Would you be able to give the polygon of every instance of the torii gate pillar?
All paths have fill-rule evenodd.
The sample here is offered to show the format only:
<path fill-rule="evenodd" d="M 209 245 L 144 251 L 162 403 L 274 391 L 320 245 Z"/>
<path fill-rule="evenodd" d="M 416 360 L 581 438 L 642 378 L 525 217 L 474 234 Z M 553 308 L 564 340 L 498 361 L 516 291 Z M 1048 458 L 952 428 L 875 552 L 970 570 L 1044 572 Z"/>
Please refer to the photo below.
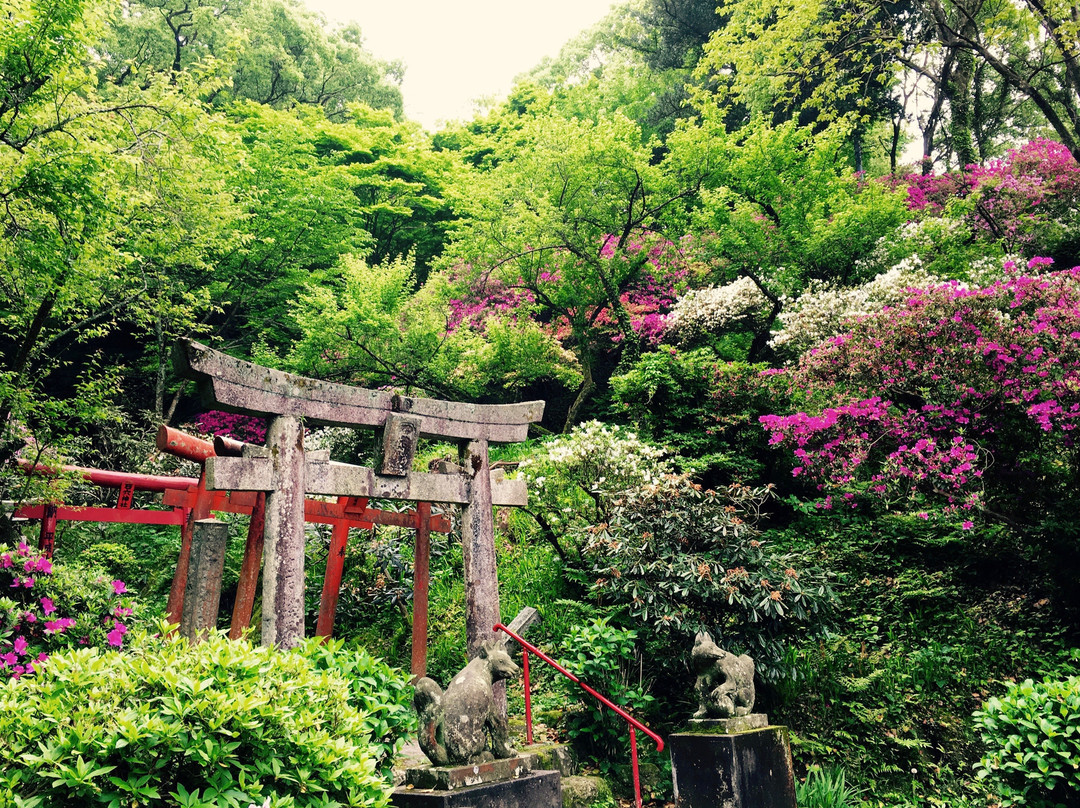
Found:
<path fill-rule="evenodd" d="M 461 464 L 470 480 L 470 497 L 462 515 L 462 533 L 466 606 L 466 625 L 467 647 L 470 658 L 478 651 L 482 642 L 495 638 L 491 627 L 501 622 L 496 564 L 491 483 L 487 440 L 470 441 L 464 448 Z"/>
<path fill-rule="evenodd" d="M 273 473 L 278 483 L 276 489 L 267 492 L 264 540 L 264 562 L 262 628 L 262 644 L 288 648 L 297 645 L 304 638 L 304 523 L 306 468 L 303 446 L 303 428 L 299 418 L 289 415 L 272 418 L 267 432 L 267 445 L 276 448 L 271 454 Z"/>

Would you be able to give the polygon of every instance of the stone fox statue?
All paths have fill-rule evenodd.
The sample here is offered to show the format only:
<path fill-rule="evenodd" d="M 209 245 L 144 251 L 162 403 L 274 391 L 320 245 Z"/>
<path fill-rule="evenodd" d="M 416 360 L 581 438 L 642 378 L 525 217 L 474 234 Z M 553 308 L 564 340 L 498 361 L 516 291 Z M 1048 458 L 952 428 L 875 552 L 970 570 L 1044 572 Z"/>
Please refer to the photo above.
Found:
<path fill-rule="evenodd" d="M 420 678 L 415 684 L 414 705 L 420 719 L 419 743 L 423 752 L 436 766 L 459 765 L 515 756 L 518 752 L 509 745 L 507 722 L 494 703 L 492 683 L 516 676 L 520 670 L 509 656 L 504 642 L 485 640 L 477 654 L 443 691 L 435 681 L 427 677 Z"/>
<path fill-rule="evenodd" d="M 755 666 L 751 657 L 747 655 L 737 656 L 725 651 L 716 645 L 709 634 L 703 632 L 696 635 L 691 657 L 696 674 L 695 691 L 699 701 L 699 709 L 694 715 L 694 719 L 711 718 L 725 718 L 747 715 L 752 711 L 755 698 L 754 679 Z"/>

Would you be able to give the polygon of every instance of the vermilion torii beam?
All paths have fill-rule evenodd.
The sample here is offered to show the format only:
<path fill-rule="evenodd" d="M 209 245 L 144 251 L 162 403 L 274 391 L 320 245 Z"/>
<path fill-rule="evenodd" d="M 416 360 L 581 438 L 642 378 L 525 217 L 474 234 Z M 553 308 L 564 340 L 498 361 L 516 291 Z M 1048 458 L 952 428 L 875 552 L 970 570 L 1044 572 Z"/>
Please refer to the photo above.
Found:
<path fill-rule="evenodd" d="M 189 487 L 199 482 L 193 478 L 137 474 L 64 465 L 62 472 L 78 474 L 85 480 L 99 486 L 119 489 L 118 504 L 114 508 L 66 506 L 60 503 L 47 503 L 21 507 L 14 513 L 14 517 L 40 520 L 39 548 L 49 559 L 54 555 L 56 524 L 61 521 L 79 521 L 158 525 L 183 525 L 185 513 L 176 507 L 169 511 L 143 510 L 132 508 L 134 490 L 161 492 Z M 56 476 L 59 472 L 54 468 L 19 460 L 18 465 L 25 473 L 44 476 Z"/>

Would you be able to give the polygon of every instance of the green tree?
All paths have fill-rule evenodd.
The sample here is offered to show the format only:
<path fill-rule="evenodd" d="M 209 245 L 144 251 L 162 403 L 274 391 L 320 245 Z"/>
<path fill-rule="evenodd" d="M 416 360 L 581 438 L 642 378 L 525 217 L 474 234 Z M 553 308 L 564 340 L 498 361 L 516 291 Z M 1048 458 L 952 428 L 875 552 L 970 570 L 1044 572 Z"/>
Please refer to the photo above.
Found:
<path fill-rule="evenodd" d="M 400 84 L 403 73 L 401 64 L 380 62 L 364 49 L 361 33 L 356 24 L 331 29 L 324 18 L 294 0 L 250 0 L 221 4 L 192 0 L 138 0 L 115 9 L 101 44 L 102 61 L 98 72 L 104 82 L 142 85 L 159 73 L 178 81 L 182 77 L 210 73 L 230 80 L 204 88 L 203 99 L 221 105 L 244 98 L 283 109 L 297 103 L 321 106 L 331 118 L 345 118 L 349 103 L 361 102 L 402 115 Z"/>
<path fill-rule="evenodd" d="M 161 325 L 162 315 L 171 321 L 168 330 L 186 330 L 205 302 L 173 290 L 182 272 L 204 272 L 207 244 L 217 243 L 237 213 L 212 168 L 219 161 L 217 119 L 203 117 L 184 84 L 155 79 L 142 87 L 98 87 L 95 74 L 98 56 L 92 46 L 102 29 L 102 5 L 82 0 L 78 2 L 11 3 L 6 12 L 12 22 L 0 36 L 0 212 L 6 237 L 0 245 L 0 285 L 4 292 L 0 310 L 0 427 L 14 444 L 22 443 L 12 416 L 44 441 L 56 428 L 65 431 L 105 416 L 113 374 L 97 372 L 102 341 L 122 325 L 144 331 Z M 44 389 L 60 394 L 50 401 Z"/>
<path fill-rule="evenodd" d="M 903 192 L 892 191 L 878 183 L 862 181 L 849 167 L 842 147 L 849 134 L 845 125 L 834 125 L 816 134 L 812 127 L 799 127 L 793 121 L 771 128 L 762 118 L 733 133 L 726 130 L 723 111 L 716 109 L 695 126 L 684 126 L 669 139 L 672 162 L 698 167 L 707 176 L 694 222 L 705 254 L 711 257 L 715 282 L 729 282 L 739 277 L 749 277 L 769 301 L 768 314 L 757 323 L 749 350 L 750 361 L 759 361 L 766 355 L 771 326 L 782 309 L 784 297 L 797 294 L 811 277 L 849 284 L 859 280 L 857 259 L 868 252 L 879 238 L 904 220 L 906 203 Z"/>
<path fill-rule="evenodd" d="M 638 126 L 620 114 L 592 121 L 551 116 L 525 117 L 519 129 L 495 143 L 491 170 L 477 171 L 457 189 L 456 208 L 465 214 L 444 264 L 463 268 L 475 288 L 490 282 L 527 293 L 536 304 L 538 318 L 564 332 L 564 343 L 576 356 L 584 378 L 565 421 L 568 428 L 575 422 L 585 401 L 607 382 L 602 356 L 612 352 L 632 360 L 639 353 L 639 340 L 622 295 L 651 269 L 650 259 L 663 233 L 680 227 L 678 214 L 695 191 L 699 176 L 691 166 L 681 174 L 654 160 L 655 142 L 643 142 Z M 615 335 L 600 328 L 606 319 Z"/>

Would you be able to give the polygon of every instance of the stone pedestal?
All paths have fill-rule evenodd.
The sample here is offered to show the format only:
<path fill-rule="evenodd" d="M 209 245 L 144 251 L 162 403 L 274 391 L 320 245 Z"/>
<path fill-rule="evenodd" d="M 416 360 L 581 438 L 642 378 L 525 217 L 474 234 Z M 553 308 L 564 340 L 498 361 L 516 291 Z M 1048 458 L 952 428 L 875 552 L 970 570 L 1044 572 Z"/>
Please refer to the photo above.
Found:
<path fill-rule="evenodd" d="M 439 789 L 425 789 L 406 786 L 396 789 L 391 796 L 391 805 L 395 808 L 562 808 L 561 775 L 555 771 L 537 771 L 511 779 L 458 787 L 449 790 Z"/>
<path fill-rule="evenodd" d="M 768 726 L 766 717 L 747 716 L 737 719 L 723 719 L 699 723 L 693 728 L 699 731 L 671 734 L 668 743 L 672 762 L 675 802 L 676 808 L 795 808 L 794 772 L 786 727 Z M 763 723 L 767 726 L 730 731 L 726 722 L 738 722 L 742 725 Z M 702 725 L 707 723 L 715 725 L 706 730 Z"/>

